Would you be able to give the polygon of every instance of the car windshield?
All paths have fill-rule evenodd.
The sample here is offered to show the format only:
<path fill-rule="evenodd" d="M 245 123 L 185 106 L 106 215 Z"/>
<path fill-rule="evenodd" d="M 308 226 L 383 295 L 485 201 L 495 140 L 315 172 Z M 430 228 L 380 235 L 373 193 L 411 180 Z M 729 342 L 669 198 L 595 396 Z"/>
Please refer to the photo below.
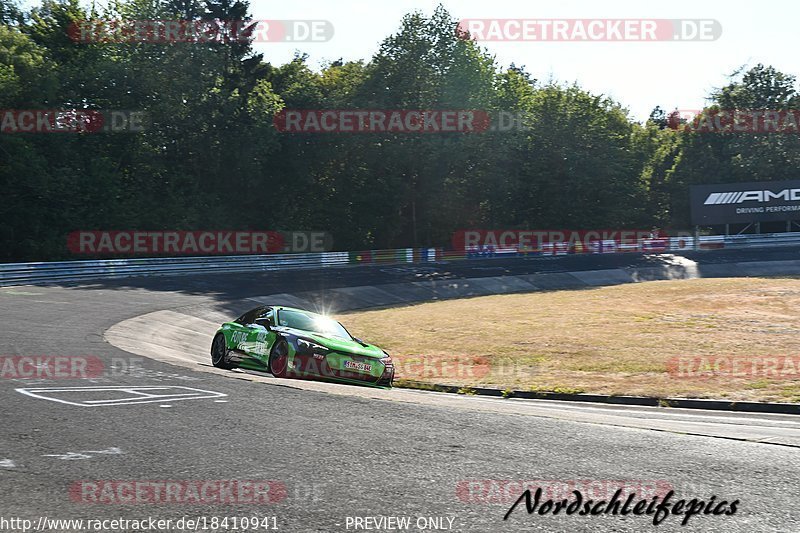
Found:
<path fill-rule="evenodd" d="M 351 336 L 341 324 L 330 318 L 321 315 L 293 310 L 284 310 L 278 311 L 278 324 L 284 327 L 288 327 L 320 334 L 326 336 L 336 337 L 348 340 L 352 340 Z"/>

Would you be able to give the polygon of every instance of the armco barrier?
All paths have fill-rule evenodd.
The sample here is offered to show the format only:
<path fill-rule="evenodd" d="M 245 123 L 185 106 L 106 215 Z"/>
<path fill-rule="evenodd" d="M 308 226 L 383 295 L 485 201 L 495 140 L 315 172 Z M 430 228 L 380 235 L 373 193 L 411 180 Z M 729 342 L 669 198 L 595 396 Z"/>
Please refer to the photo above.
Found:
<path fill-rule="evenodd" d="M 215 272 L 235 273 L 264 271 L 313 269 L 363 263 L 403 263 L 435 261 L 437 257 L 437 249 L 419 249 L 378 250 L 359 252 L 333 252 L 298 254 L 276 254 L 272 255 L 126 259 L 0 264 L 0 287 L 27 284 L 67 282 L 146 276 L 181 275 Z"/>
<path fill-rule="evenodd" d="M 268 271 L 313 269 L 365 263 L 393 264 L 404 263 L 419 263 L 442 260 L 477 259 L 518 255 L 551 256 L 571 254 L 577 252 L 568 245 L 552 245 L 548 248 L 520 252 L 515 249 L 489 249 L 462 251 L 446 251 L 440 248 L 373 250 L 353 252 L 326 252 L 320 253 L 235 256 L 123 259 L 28 263 L 0 264 L 0 287 L 18 285 L 110 279 L 144 276 L 185 275 L 214 272 L 235 273 Z M 636 244 L 617 246 L 611 241 L 604 241 L 599 253 L 631 252 L 652 253 L 732 248 L 746 248 L 800 246 L 800 231 L 788 233 L 702 236 L 696 241 L 693 237 L 673 237 L 657 239 L 646 239 Z M 598 253 L 583 249 L 580 253 Z"/>
<path fill-rule="evenodd" d="M 598 241 L 592 250 L 584 249 L 576 250 L 574 245 L 566 242 L 546 245 L 539 249 L 521 251 L 516 248 L 496 248 L 486 247 L 468 250 L 466 254 L 462 251 L 441 251 L 442 259 L 451 260 L 465 258 L 481 258 L 516 255 L 529 256 L 559 256 L 577 253 L 589 254 L 594 253 L 620 253 L 624 252 L 655 253 L 724 249 L 768 248 L 784 246 L 800 246 L 800 232 L 786 232 L 786 233 L 726 235 L 715 235 L 701 236 L 696 239 L 692 236 L 670 237 L 643 239 L 637 242 L 620 244 L 612 240 Z"/>

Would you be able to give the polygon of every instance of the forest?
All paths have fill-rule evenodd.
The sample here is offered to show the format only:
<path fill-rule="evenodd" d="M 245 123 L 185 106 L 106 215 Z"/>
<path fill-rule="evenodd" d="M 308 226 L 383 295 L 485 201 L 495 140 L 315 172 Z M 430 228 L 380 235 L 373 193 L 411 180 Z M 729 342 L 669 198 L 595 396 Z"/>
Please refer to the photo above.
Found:
<path fill-rule="evenodd" d="M 718 134 L 686 129 L 672 111 L 678 102 L 663 102 L 644 122 L 633 119 L 624 104 L 572 84 L 534 79 L 522 66 L 501 67 L 483 46 L 459 33 L 457 20 L 441 5 L 432 13 L 411 12 L 398 22 L 396 33 L 385 38 L 373 58 L 345 58 L 314 68 L 304 54 L 285 64 L 273 64 L 246 39 L 197 43 L 76 42 L 69 29 L 84 20 L 249 20 L 249 3 L 229 0 L 122 0 L 107 8 L 87 8 L 78 0 L 45 0 L 26 10 L 12 0 L 0 0 L 0 110 L 128 110 L 144 116 L 143 127 L 134 132 L 31 133 L 7 131 L 0 132 L 0 182 L 5 197 L 0 205 L 0 261 L 68 260 L 67 234 L 79 230 L 320 230 L 332 234 L 336 250 L 448 246 L 454 233 L 465 228 L 553 229 L 642 228 L 689 228 L 688 193 L 691 184 L 794 179 L 800 162 L 800 135 L 741 132 Z M 504 113 L 523 117 L 524 127 L 475 133 L 418 134 L 392 131 L 376 133 L 298 133 L 279 130 L 274 118 L 287 110 L 480 110 L 494 117 Z M 796 110 L 800 103 L 795 76 L 761 64 L 745 67 L 731 65 L 727 84 L 708 95 L 709 109 Z M 652 83 L 680 83 L 680 73 L 666 75 Z"/>

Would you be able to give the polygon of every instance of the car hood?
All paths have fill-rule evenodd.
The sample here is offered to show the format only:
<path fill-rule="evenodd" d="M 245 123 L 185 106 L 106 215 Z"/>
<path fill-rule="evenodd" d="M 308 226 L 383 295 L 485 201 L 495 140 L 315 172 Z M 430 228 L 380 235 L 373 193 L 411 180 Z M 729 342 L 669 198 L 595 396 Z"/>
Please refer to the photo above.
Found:
<path fill-rule="evenodd" d="M 358 342 L 320 334 L 288 327 L 275 327 L 274 330 L 284 333 L 288 333 L 296 336 L 319 344 L 333 351 L 344 353 L 351 353 L 357 355 L 376 358 L 382 358 L 387 356 L 382 349 L 376 346 L 368 344 L 365 346 Z"/>

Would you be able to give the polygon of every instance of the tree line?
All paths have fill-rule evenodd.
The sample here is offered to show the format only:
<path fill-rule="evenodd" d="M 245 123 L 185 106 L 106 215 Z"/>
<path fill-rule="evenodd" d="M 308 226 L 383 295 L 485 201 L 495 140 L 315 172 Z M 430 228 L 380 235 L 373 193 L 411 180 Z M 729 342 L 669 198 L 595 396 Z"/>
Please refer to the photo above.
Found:
<path fill-rule="evenodd" d="M 0 183 L 5 196 L 0 208 L 0 261 L 70 259 L 65 236 L 76 230 L 324 230 L 333 235 L 336 250 L 448 245 L 453 232 L 467 228 L 571 229 L 689 227 L 688 186 L 701 183 L 794 179 L 800 156 L 799 136 L 743 133 L 711 135 L 674 128 L 676 116 L 657 107 L 645 123 L 634 121 L 623 104 L 571 84 L 536 80 L 521 66 L 500 67 L 488 50 L 458 34 L 456 20 L 441 6 L 430 15 L 414 12 L 403 18 L 396 33 L 386 38 L 373 58 L 351 61 L 338 60 L 314 70 L 304 54 L 281 66 L 254 52 L 251 41 L 191 43 L 76 43 L 68 29 L 77 22 L 92 19 L 171 20 L 248 20 L 249 3 L 237 0 L 121 0 L 106 7 L 85 7 L 77 0 L 46 0 L 25 11 L 13 0 L 0 0 L 0 109 L 45 109 L 132 110 L 146 115 L 146 127 L 137 133 L 69 134 L 0 133 Z M 480 110 L 520 114 L 525 127 L 477 134 L 350 134 L 282 133 L 275 128 L 273 117 L 286 109 Z M 710 108 L 796 110 L 800 101 L 794 77 L 767 65 L 732 73 L 729 84 L 709 94 Z"/>

